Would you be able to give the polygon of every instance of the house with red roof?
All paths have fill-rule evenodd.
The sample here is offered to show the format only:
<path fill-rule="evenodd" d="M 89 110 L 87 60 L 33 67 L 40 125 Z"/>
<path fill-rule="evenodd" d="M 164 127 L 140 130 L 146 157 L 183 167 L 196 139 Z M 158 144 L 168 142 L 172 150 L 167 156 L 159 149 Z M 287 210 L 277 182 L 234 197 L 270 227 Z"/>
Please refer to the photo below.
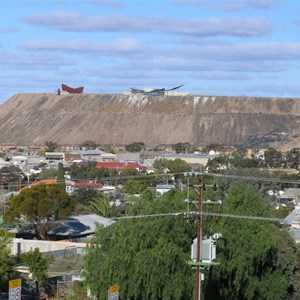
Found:
<path fill-rule="evenodd" d="M 23 190 L 31 187 L 34 186 L 41 184 L 57 184 L 57 180 L 55 178 L 53 179 L 45 179 L 38 181 L 32 182 L 28 185 L 24 186 L 21 190 L 21 191 Z"/>
<path fill-rule="evenodd" d="M 106 193 L 110 193 L 115 192 L 116 188 L 113 186 L 109 186 L 101 184 L 103 183 L 98 183 L 93 181 L 75 182 L 69 181 L 71 182 L 66 182 L 66 192 L 70 195 L 77 189 L 81 188 L 88 189 L 94 189 L 100 192 Z"/>

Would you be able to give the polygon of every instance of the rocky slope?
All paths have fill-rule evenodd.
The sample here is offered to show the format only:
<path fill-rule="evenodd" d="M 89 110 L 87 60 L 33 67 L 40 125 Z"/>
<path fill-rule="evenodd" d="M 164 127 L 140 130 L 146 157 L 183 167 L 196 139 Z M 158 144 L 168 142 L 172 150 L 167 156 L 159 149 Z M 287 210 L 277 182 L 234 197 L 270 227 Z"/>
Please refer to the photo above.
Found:
<path fill-rule="evenodd" d="M 104 144 L 126 144 L 136 141 L 141 141 L 147 145 L 172 144 L 180 142 L 189 142 L 197 146 L 218 143 L 226 145 L 261 146 L 292 143 L 294 147 L 300 147 L 300 98 L 221 97 L 189 95 L 185 96 L 162 96 L 120 95 L 112 94 L 108 95 L 92 94 L 70 95 L 42 94 L 17 94 L 0 106 L 0 144 L 43 144 L 47 141 L 53 141 L 60 144 L 78 144 L 89 139 Z"/>

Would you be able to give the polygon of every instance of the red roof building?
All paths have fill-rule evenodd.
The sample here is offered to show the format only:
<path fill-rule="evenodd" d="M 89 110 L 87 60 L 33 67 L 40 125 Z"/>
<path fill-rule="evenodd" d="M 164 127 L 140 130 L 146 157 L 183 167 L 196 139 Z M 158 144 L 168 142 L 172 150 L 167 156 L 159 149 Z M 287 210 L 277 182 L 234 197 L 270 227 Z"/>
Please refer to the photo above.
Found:
<path fill-rule="evenodd" d="M 86 182 L 82 182 L 68 183 L 66 185 L 66 192 L 71 195 L 77 189 L 82 188 L 89 189 L 94 189 L 99 191 L 103 191 L 103 189 L 104 185 L 102 183 L 98 183 L 90 181 L 84 181 Z"/>

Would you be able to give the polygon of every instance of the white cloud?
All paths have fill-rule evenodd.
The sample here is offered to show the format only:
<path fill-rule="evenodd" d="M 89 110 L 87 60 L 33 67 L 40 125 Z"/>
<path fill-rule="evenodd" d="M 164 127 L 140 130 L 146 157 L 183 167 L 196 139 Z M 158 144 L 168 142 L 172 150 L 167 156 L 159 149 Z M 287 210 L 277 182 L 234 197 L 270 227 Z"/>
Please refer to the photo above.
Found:
<path fill-rule="evenodd" d="M 116 8 L 124 6 L 122 5 L 124 4 L 120 1 L 116 0 L 105 0 L 107 1 L 101 0 L 86 0 L 86 2 L 91 4 L 100 6 Z"/>
<path fill-rule="evenodd" d="M 16 52 L 12 52 L 0 51 L 0 65 L 9 66 L 11 70 L 12 68 L 17 69 L 50 69 L 57 68 L 61 66 L 70 66 L 75 64 L 75 61 L 67 57 L 55 55 L 50 53 L 32 53 Z"/>
<path fill-rule="evenodd" d="M 0 34 L 5 34 L 17 32 L 19 31 L 19 29 L 15 27 L 0 27 Z"/>
<path fill-rule="evenodd" d="M 131 62 L 130 66 L 140 70 L 149 69 L 155 69 L 166 70 L 176 72 L 205 72 L 209 71 L 228 72 L 279 72 L 285 71 L 287 67 L 281 64 L 272 62 L 252 61 L 239 61 L 235 62 L 231 61 L 225 61 L 196 59 L 195 57 L 191 56 L 187 56 L 186 58 L 182 57 L 183 58 L 168 58 L 148 60 L 139 60 Z"/>
<path fill-rule="evenodd" d="M 183 52 L 183 55 L 191 56 L 201 58 L 224 61 L 228 60 L 233 61 L 241 61 L 239 60 L 251 61 L 255 60 L 258 61 L 265 60 L 269 61 L 274 60 L 300 60 L 300 43 L 296 42 L 254 42 L 252 43 L 226 44 L 220 45 L 208 45 L 200 47 L 190 47 L 184 50 L 178 50 Z"/>
<path fill-rule="evenodd" d="M 52 13 L 38 13 L 24 18 L 24 21 L 31 24 L 64 31 L 85 32 L 125 32 L 142 33 L 144 32 L 153 33 L 153 32 L 178 34 L 196 36 L 214 36 L 225 35 L 242 37 L 263 36 L 272 33 L 272 25 L 264 18 L 220 18 L 198 19 L 191 19 L 187 20 L 156 17 L 141 17 L 122 15 L 108 15 L 84 16 L 77 13 L 54 12 Z"/>
<path fill-rule="evenodd" d="M 138 52 L 142 50 L 142 46 L 137 40 L 130 38 L 121 38 L 111 42 L 92 42 L 85 40 L 73 40 L 69 41 L 53 40 L 31 40 L 24 42 L 21 46 L 22 48 L 34 50 L 51 50 L 60 51 L 83 52 L 97 52 L 98 54 L 105 53 L 110 55 L 117 54 L 125 54 L 134 53 Z"/>
<path fill-rule="evenodd" d="M 235 12 L 236 11 L 240 11 L 250 9 L 268 9 L 273 7 L 278 4 L 281 0 L 223 0 L 219 1 L 199 0 L 174 0 L 173 2 L 178 5 L 197 6 L 219 10 L 231 11 Z"/>

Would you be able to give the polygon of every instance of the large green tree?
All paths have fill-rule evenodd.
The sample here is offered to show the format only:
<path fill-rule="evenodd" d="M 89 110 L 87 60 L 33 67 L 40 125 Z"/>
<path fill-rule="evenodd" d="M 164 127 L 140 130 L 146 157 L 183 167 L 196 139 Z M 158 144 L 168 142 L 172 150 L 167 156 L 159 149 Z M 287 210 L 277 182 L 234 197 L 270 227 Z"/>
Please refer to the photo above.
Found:
<path fill-rule="evenodd" d="M 187 191 L 172 190 L 158 199 L 151 199 L 136 201 L 128 215 L 144 217 L 120 220 L 108 228 L 101 228 L 96 232 L 96 237 L 89 248 L 85 263 L 85 279 L 93 295 L 100 298 L 105 297 L 109 286 L 115 284 L 119 284 L 121 288 L 121 297 L 128 299 L 190 299 L 194 298 L 195 282 L 195 272 L 187 268 L 187 262 L 190 258 L 190 246 L 196 235 L 196 218 L 192 213 L 184 217 L 178 214 L 162 217 L 161 214 L 186 211 L 188 208 L 185 202 Z M 224 239 L 217 243 L 217 259 L 218 265 L 211 267 L 207 270 L 202 270 L 205 275 L 202 294 L 205 299 L 239 299 L 243 300 L 254 299 L 298 299 L 300 287 L 299 268 L 299 252 L 298 248 L 287 232 L 278 224 L 256 219 L 245 219 L 244 216 L 258 217 L 266 217 L 270 215 L 270 208 L 255 188 L 241 183 L 235 184 L 231 183 L 222 207 L 203 204 L 203 212 L 217 212 L 217 216 L 203 216 L 203 235 L 209 236 L 216 232 L 222 232 Z M 215 200 L 220 196 L 219 191 L 208 190 L 204 191 L 204 200 L 210 199 Z M 190 191 L 188 198 L 192 201 L 188 210 L 195 210 L 193 200 L 197 200 L 197 193 Z M 237 215 L 233 218 L 224 217 L 222 213 L 226 215 Z M 151 217 L 156 214 L 160 216 Z"/>
<path fill-rule="evenodd" d="M 299 278 L 299 253 L 293 241 L 289 236 L 288 232 L 280 229 L 278 225 L 257 220 L 238 218 L 247 215 L 259 217 L 264 217 L 268 215 L 267 208 L 261 200 L 260 196 L 253 188 L 240 184 L 231 186 L 227 199 L 224 202 L 223 212 L 227 214 L 233 214 L 237 216 L 236 218 L 221 218 L 219 224 L 215 229 L 219 231 L 223 234 L 224 240 L 218 243 L 217 260 L 219 265 L 211 267 L 205 275 L 206 279 L 204 285 L 205 299 L 239 299 L 243 300 L 258 299 L 286 299 L 286 296 L 298 294 L 298 288 L 296 283 Z"/>
<path fill-rule="evenodd" d="M 31 222 L 40 238 L 46 238 L 46 232 L 49 228 L 48 223 L 58 219 L 65 219 L 74 211 L 74 204 L 69 196 L 59 185 L 55 184 L 48 185 L 40 184 L 23 190 L 17 195 L 12 197 L 8 208 L 4 216 L 5 222 Z"/>
<path fill-rule="evenodd" d="M 60 162 L 58 165 L 57 180 L 57 184 L 59 184 L 62 188 L 64 191 L 66 187 L 65 184 L 65 177 L 64 179 L 65 171 L 63 165 L 64 164 Z"/>
<path fill-rule="evenodd" d="M 107 297 L 107 289 L 114 284 L 120 284 L 120 295 L 122 299 L 165 299 L 191 299 L 193 294 L 194 273 L 187 264 L 190 256 L 190 247 L 193 236 L 196 232 L 194 222 L 189 222 L 182 216 L 165 216 L 167 217 L 131 219 L 121 220 L 107 228 L 99 228 L 86 256 L 85 265 L 85 279 L 92 294 L 99 299 Z M 158 213 L 167 213 L 185 209 L 182 195 L 176 191 L 167 197 L 162 196 L 159 200 L 147 201 L 141 201 L 135 204 L 133 213 L 145 214 Z"/>

